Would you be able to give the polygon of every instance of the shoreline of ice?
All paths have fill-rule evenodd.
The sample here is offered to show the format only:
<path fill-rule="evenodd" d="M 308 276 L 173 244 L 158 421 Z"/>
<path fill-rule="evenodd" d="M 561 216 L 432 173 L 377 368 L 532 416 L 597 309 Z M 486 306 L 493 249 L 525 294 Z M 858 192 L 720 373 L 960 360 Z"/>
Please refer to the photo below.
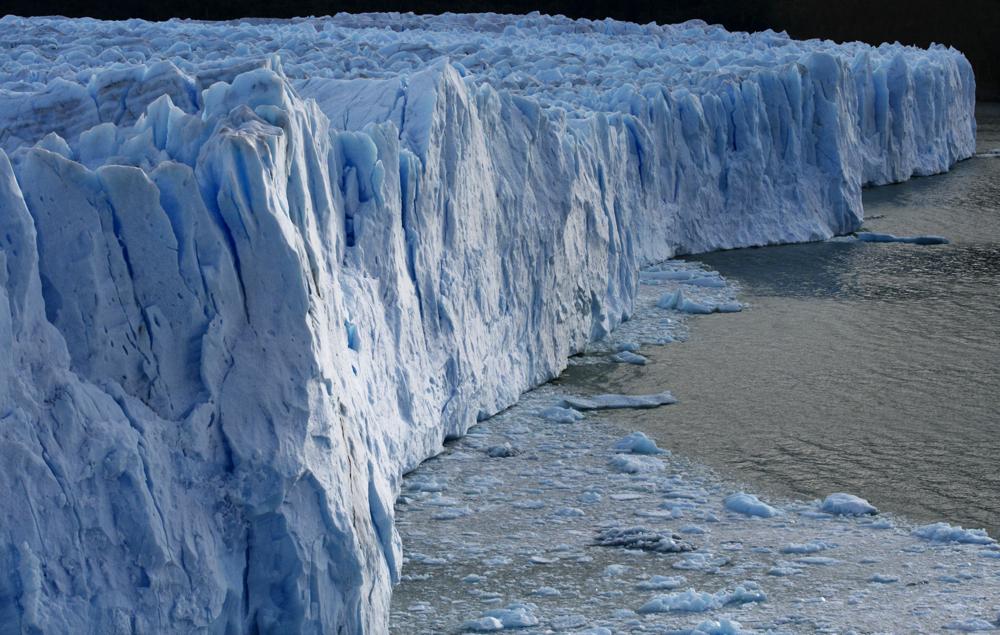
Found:
<path fill-rule="evenodd" d="M 815 501 L 764 498 L 721 478 L 705 466 L 670 452 L 669 439 L 651 439 L 591 412 L 572 420 L 555 421 L 545 415 L 548 405 L 565 402 L 574 390 L 559 381 L 529 391 L 515 406 L 483 422 L 406 477 L 396 513 L 404 545 L 403 580 L 393 596 L 391 628 L 401 633 L 547 632 L 601 634 L 623 632 L 722 634 L 828 632 L 1000 631 L 1000 545 L 982 532 L 939 523 L 917 525 L 898 515 L 881 513 L 865 500 L 840 492 Z M 588 350 L 578 363 L 613 363 L 609 356 L 622 347 L 642 353 L 642 344 L 660 344 L 685 338 L 688 320 L 703 317 L 657 306 L 659 296 L 680 287 L 680 275 L 652 277 L 640 292 L 634 317 Z M 695 302 L 736 302 L 733 286 L 693 291 Z M 505 458 L 480 458 L 485 449 L 500 442 L 517 450 Z M 676 264 L 669 271 L 704 271 L 695 264 Z"/>

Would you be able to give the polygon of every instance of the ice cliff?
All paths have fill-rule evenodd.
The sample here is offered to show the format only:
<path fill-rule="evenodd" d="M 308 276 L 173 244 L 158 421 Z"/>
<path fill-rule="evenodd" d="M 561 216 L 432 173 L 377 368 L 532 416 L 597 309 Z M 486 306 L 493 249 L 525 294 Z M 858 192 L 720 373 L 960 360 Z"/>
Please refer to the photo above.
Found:
<path fill-rule="evenodd" d="M 798 42 L 776 33 L 738 34 L 696 22 L 669 27 L 534 16 L 381 14 L 274 22 L 202 23 L 3 18 L 0 22 L 0 509 L 0 632 L 384 632 L 401 550 L 391 514 L 399 476 L 476 422 L 512 404 L 521 392 L 558 374 L 569 355 L 629 317 L 639 266 L 683 252 L 825 238 L 860 227 L 862 187 L 942 171 L 974 152 L 974 78 L 965 57 L 953 49 Z"/>

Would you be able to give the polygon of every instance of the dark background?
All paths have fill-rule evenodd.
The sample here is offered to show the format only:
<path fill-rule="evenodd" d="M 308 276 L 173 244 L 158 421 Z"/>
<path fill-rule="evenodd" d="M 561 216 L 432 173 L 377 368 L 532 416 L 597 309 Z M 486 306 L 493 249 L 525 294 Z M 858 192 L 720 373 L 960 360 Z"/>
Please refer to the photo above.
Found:
<path fill-rule="evenodd" d="M 379 0 L 117 0 L 0 0 L 0 14 L 87 16 L 114 19 L 133 17 L 159 20 L 174 17 L 217 20 L 244 17 L 289 17 L 370 11 L 413 11 L 419 13 L 440 13 L 444 11 L 522 13 L 538 10 L 545 13 L 594 18 L 611 17 L 643 23 L 649 22 L 670 23 L 696 18 L 723 25 L 731 30 L 754 31 L 770 28 L 784 30 L 798 39 L 818 37 L 840 41 L 860 40 L 872 43 L 895 41 L 923 46 L 936 42 L 955 46 L 966 54 L 976 71 L 979 99 L 1000 101 L 1000 0 L 660 0 L 605 2 L 590 0 Z"/>

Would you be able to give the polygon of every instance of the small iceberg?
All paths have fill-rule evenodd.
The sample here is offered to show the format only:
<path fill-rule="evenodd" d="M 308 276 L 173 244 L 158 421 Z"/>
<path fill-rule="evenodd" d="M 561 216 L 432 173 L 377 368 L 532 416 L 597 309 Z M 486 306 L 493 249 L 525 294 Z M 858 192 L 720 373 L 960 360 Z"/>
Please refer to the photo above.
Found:
<path fill-rule="evenodd" d="M 826 497 L 820 506 L 820 511 L 835 515 L 853 516 L 870 515 L 878 514 L 878 510 L 865 499 L 846 493 L 833 493 Z"/>
<path fill-rule="evenodd" d="M 664 464 L 659 460 L 653 457 L 647 456 L 640 456 L 621 454 L 616 454 L 609 462 L 609 467 L 618 472 L 626 474 L 635 474 L 653 472 L 659 471 L 664 469 Z"/>
<path fill-rule="evenodd" d="M 672 576 L 653 575 L 649 579 L 639 583 L 636 588 L 642 590 L 672 590 L 680 587 L 684 585 L 687 580 L 682 576 Z"/>
<path fill-rule="evenodd" d="M 987 545 L 996 543 L 983 529 L 965 529 L 960 526 L 955 526 L 942 522 L 938 522 L 919 527 L 913 530 L 912 535 L 932 542 L 943 543 L 953 543 Z"/>
<path fill-rule="evenodd" d="M 683 269 L 679 270 L 649 271 L 640 271 L 639 276 L 640 282 L 649 283 L 655 283 L 667 281 L 683 281 L 690 280 L 696 277 L 701 277 L 704 273 L 694 270 Z"/>
<path fill-rule="evenodd" d="M 657 304 L 658 308 L 675 310 L 691 314 L 709 314 L 717 312 L 724 313 L 741 311 L 743 307 L 741 303 L 731 301 L 712 304 L 694 301 L 689 298 L 685 297 L 682 289 L 677 289 L 676 291 L 665 294 L 658 300 Z"/>
<path fill-rule="evenodd" d="M 603 394 L 587 398 L 577 397 L 564 397 L 563 406 L 569 409 L 574 409 L 578 411 L 587 410 L 634 408 L 653 408 L 678 402 L 668 390 L 660 393 L 644 395 Z"/>
<path fill-rule="evenodd" d="M 640 431 L 636 431 L 620 439 L 614 444 L 613 449 L 622 452 L 626 452 L 634 454 L 653 455 L 670 454 L 669 452 L 658 447 L 655 441 Z"/>
<path fill-rule="evenodd" d="M 625 363 L 637 365 L 646 365 L 648 361 L 647 358 L 634 352 L 625 350 L 626 351 L 621 351 L 611 356 L 610 358 L 613 362 L 620 363 Z"/>
<path fill-rule="evenodd" d="M 537 416 L 544 419 L 558 423 L 573 423 L 586 417 L 582 413 L 575 409 L 571 408 L 566 408 L 558 406 L 551 406 L 538 412 Z"/>
<path fill-rule="evenodd" d="M 754 495 L 743 492 L 739 492 L 728 496 L 724 500 L 724 504 L 727 509 L 731 511 L 749 516 L 768 518 L 778 515 L 779 511 L 775 508 L 761 501 Z"/>
<path fill-rule="evenodd" d="M 676 553 L 693 551 L 694 547 L 682 540 L 680 536 L 669 533 L 663 533 L 644 527 L 639 526 L 625 528 L 615 527 L 601 530 L 596 537 L 594 542 L 595 546 L 614 547 L 660 553 Z"/>
<path fill-rule="evenodd" d="M 766 595 L 754 582 L 748 582 L 743 586 L 739 586 L 733 591 L 720 591 L 713 594 L 690 589 L 680 592 L 657 596 L 638 609 L 639 614 L 674 612 L 704 612 L 721 608 L 728 605 L 737 605 L 760 602 L 764 602 L 768 599 Z"/>
<path fill-rule="evenodd" d="M 923 235 L 908 237 L 902 237 L 887 233 L 859 232 L 855 235 L 858 240 L 863 242 L 884 243 L 896 242 L 923 245 L 929 245 L 948 244 L 949 240 L 941 236 L 931 235 Z"/>

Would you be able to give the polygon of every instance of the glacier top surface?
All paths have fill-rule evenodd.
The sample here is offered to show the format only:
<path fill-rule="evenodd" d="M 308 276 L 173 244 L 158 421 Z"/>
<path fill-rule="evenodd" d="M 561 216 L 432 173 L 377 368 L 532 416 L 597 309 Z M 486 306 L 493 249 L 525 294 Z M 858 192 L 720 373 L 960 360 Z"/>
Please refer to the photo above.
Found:
<path fill-rule="evenodd" d="M 933 57 L 957 55 L 955 50 L 937 46 L 928 51 L 896 44 L 871 45 L 814 40 L 797 42 L 782 32 L 732 33 L 719 26 L 693 21 L 676 25 L 636 24 L 611 20 L 572 20 L 563 16 L 475 14 L 415 15 L 414 14 L 349 14 L 284 21 L 248 20 L 218 23 L 175 20 L 159 23 L 136 20 L 118 22 L 6 16 L 0 20 L 8 46 L 0 71 L 0 90 L 6 93 L 36 93 L 63 79 L 95 89 L 92 76 L 142 67 L 145 79 L 177 69 L 192 80 L 190 85 L 204 88 L 219 79 L 230 79 L 232 70 L 260 66 L 261 60 L 278 58 L 285 74 L 292 80 L 382 78 L 397 77 L 448 60 L 464 77 L 516 94 L 534 97 L 543 105 L 561 107 L 571 116 L 584 116 L 594 111 L 624 111 L 635 92 L 684 89 L 697 93 L 714 90 L 763 70 L 793 65 L 818 52 L 831 54 L 850 64 L 902 57 L 914 64 L 932 63 Z"/>

